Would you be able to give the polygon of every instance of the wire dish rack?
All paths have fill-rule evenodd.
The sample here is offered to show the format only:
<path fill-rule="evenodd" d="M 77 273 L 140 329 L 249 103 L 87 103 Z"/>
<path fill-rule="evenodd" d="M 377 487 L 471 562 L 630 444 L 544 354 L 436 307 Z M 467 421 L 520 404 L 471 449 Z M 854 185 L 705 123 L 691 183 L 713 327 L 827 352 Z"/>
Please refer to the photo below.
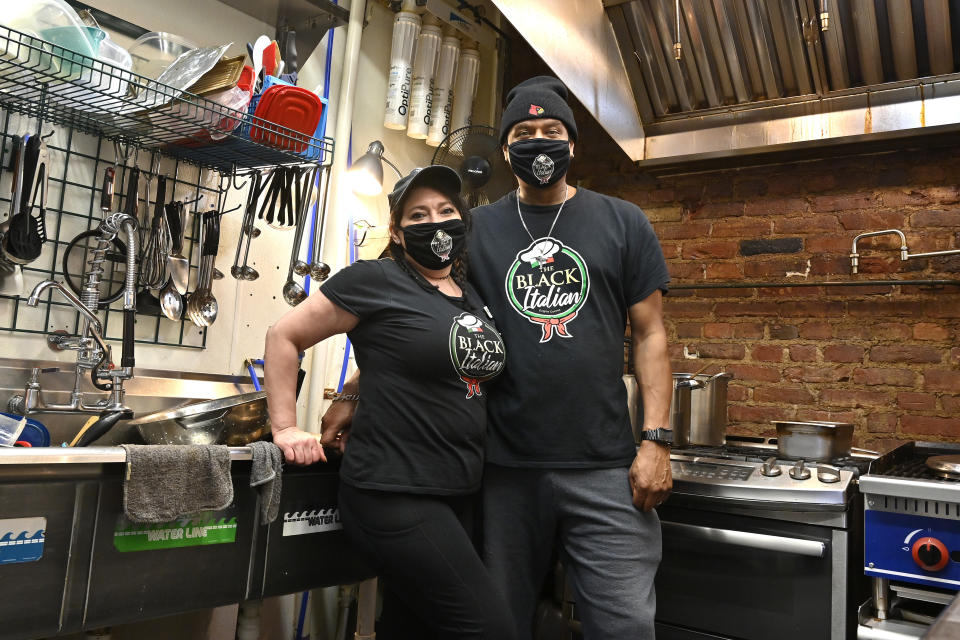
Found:
<path fill-rule="evenodd" d="M 160 151 L 165 155 L 224 173 L 286 165 L 324 163 L 333 153 L 333 139 L 307 135 L 172 87 L 105 62 L 82 55 L 16 30 L 0 26 L 0 107 L 117 142 Z M 248 132 L 257 131 L 257 141 L 249 140 Z"/>

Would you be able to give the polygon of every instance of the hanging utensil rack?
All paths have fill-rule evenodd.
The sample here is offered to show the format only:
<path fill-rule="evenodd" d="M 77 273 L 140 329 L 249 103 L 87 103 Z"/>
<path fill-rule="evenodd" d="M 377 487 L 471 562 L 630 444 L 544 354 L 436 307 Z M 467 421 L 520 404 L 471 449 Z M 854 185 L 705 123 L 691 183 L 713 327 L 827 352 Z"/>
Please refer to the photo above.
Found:
<path fill-rule="evenodd" d="M 322 165 L 332 162 L 333 139 L 309 136 L 157 82 L 102 61 L 90 58 L 21 32 L 0 25 L 0 167 L 9 165 L 9 140 L 20 132 L 10 116 L 17 113 L 32 119 L 31 130 L 46 133 L 53 127 L 61 128 L 63 143 L 49 145 L 56 164 L 49 181 L 58 192 L 49 205 L 52 250 L 46 249 L 40 259 L 24 267 L 24 275 L 32 280 L 63 278 L 60 264 L 65 247 L 77 230 L 95 228 L 100 218 L 98 180 L 103 168 L 118 161 L 110 154 L 111 142 L 139 152 L 142 159 L 154 153 L 167 158 L 165 173 L 172 176 L 174 193 L 187 194 L 195 200 L 204 195 L 203 210 L 214 204 L 221 212 L 225 192 L 203 182 L 203 169 L 234 177 L 253 171 L 281 166 Z M 64 326 L 63 315 L 71 310 L 57 300 L 45 300 L 40 309 L 27 309 L 19 296 L 0 295 L 0 330 L 38 334 L 48 333 L 52 326 Z M 188 320 L 175 323 L 157 317 L 139 316 L 137 342 L 202 349 L 206 346 L 206 329 L 197 330 Z M 108 340 L 119 339 L 121 312 L 112 308 L 100 312 Z M 186 232 L 184 251 L 190 256 L 198 235 L 196 220 Z M 232 131 L 216 131 L 224 137 L 213 141 L 207 131 L 224 123 L 238 124 Z M 85 172 L 70 166 L 72 161 L 92 166 L 91 180 L 77 178 Z M 118 197 L 129 168 L 125 163 L 117 172 Z M 253 128 L 263 132 L 259 142 L 250 141 L 247 133 Z M 9 189 L 0 189 L 0 206 L 7 209 Z M 79 318 L 71 323 L 74 335 L 79 329 Z M 143 323 L 156 323 L 149 332 Z M 119 197 L 118 210 L 124 205 Z"/>

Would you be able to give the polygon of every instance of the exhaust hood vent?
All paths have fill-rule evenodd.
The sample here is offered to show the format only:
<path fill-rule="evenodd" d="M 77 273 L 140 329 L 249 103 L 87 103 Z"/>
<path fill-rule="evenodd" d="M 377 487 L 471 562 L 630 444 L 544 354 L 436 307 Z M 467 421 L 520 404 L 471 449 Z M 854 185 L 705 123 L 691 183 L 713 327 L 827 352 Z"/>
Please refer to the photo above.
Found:
<path fill-rule="evenodd" d="M 933 133 L 960 132 L 960 0 L 606 0 L 605 9 L 613 28 L 645 136 L 642 156 L 632 158 L 649 167 L 681 164 L 696 160 L 749 156 L 850 143 L 869 143 Z M 674 56 L 679 41 L 680 60 Z"/>

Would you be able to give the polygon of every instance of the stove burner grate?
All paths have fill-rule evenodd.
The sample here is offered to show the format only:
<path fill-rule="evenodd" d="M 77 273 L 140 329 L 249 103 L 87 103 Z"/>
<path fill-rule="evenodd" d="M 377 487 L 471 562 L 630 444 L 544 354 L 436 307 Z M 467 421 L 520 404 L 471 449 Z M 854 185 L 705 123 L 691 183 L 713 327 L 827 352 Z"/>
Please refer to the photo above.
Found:
<path fill-rule="evenodd" d="M 949 477 L 937 473 L 926 465 L 926 459 L 934 454 L 926 452 L 919 455 L 914 454 L 910 457 L 897 463 L 882 473 L 883 476 L 933 480 L 955 483 L 960 482 L 960 477 L 955 476 Z"/>
<path fill-rule="evenodd" d="M 747 446 L 726 444 L 722 446 L 689 446 L 672 450 L 676 454 L 700 456 L 748 462 L 761 463 L 771 457 L 775 457 L 780 465 L 793 465 L 797 461 L 780 457 L 776 446 Z M 827 464 L 852 473 L 857 477 L 868 472 L 871 460 L 863 458 L 849 456 L 832 460 L 825 464 Z M 807 466 L 816 468 L 817 462 L 807 461 Z"/>

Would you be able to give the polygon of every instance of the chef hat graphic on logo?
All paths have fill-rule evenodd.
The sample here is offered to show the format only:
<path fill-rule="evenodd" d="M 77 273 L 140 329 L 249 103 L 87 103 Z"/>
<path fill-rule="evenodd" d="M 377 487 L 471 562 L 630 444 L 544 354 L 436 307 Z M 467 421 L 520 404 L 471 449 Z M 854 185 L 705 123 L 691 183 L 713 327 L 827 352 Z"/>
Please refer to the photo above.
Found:
<path fill-rule="evenodd" d="M 529 110 L 529 114 L 537 116 L 543 115 L 544 111 L 543 107 L 531 103 Z"/>

